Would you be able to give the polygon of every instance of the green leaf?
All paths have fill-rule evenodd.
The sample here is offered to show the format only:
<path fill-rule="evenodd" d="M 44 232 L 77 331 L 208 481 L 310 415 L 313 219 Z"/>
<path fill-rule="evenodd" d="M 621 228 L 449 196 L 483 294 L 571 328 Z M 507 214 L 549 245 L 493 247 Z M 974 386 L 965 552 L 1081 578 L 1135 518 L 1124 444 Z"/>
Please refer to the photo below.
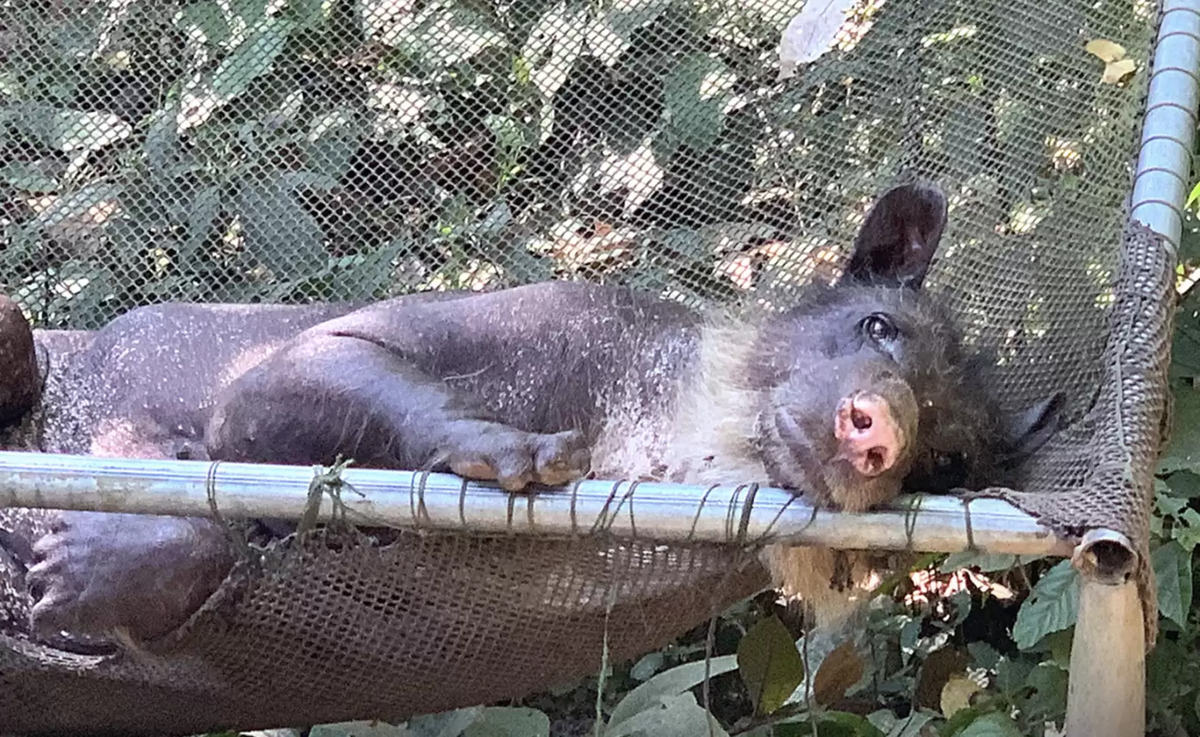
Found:
<path fill-rule="evenodd" d="M 977 568 L 984 573 L 1005 571 L 1019 565 L 1026 565 L 1039 559 L 1039 556 L 1019 556 L 1011 554 L 992 554 L 974 551 L 965 551 L 949 554 L 939 567 L 939 571 L 943 573 L 951 573 L 963 568 Z"/>
<path fill-rule="evenodd" d="M 488 707 L 483 709 L 479 718 L 462 733 L 462 737 L 549 737 L 550 729 L 550 721 L 546 714 L 536 709 L 521 707 Z"/>
<path fill-rule="evenodd" d="M 314 726 L 309 733 L 309 737 L 409 737 L 404 727 L 396 726 L 382 722 L 372 721 L 355 721 Z"/>
<path fill-rule="evenodd" d="M 749 692 L 756 714 L 771 714 L 781 706 L 803 680 L 805 673 L 803 661 L 792 637 L 778 617 L 771 616 L 754 624 L 740 640 L 737 651 L 737 661 L 739 673 Z"/>
<path fill-rule="evenodd" d="M 702 151 L 708 148 L 722 132 L 724 123 L 723 108 L 729 96 L 729 90 L 736 78 L 732 71 L 721 61 L 705 54 L 693 53 L 682 58 L 664 79 L 664 102 L 670 125 L 680 144 Z"/>
<path fill-rule="evenodd" d="M 921 737 L 923 728 L 931 721 L 938 718 L 938 714 L 925 710 L 913 710 L 905 717 L 898 717 L 891 711 L 887 709 L 881 709 L 867 715 L 867 720 L 877 729 L 889 737 Z"/>
<path fill-rule="evenodd" d="M 975 641 L 967 644 L 967 650 L 970 655 L 975 666 L 991 670 L 997 667 L 1002 657 L 995 647 L 988 643 L 983 641 Z"/>
<path fill-rule="evenodd" d="M 1068 676 L 1067 671 L 1054 665 L 1043 663 L 1035 667 L 1029 675 L 1028 684 L 1033 690 L 1027 697 L 1021 710 L 1025 718 L 1032 722 L 1059 721 L 1065 713 L 1068 687 Z"/>
<path fill-rule="evenodd" d="M 483 715 L 484 707 L 474 706 L 440 713 L 420 716 L 410 719 L 405 726 L 406 731 L 403 737 L 461 737 L 467 728 L 480 719 Z"/>
<path fill-rule="evenodd" d="M 406 12 L 389 19 L 387 10 L 381 17 L 374 20 L 381 43 L 419 55 L 426 64 L 443 68 L 450 67 L 467 61 L 489 48 L 502 48 L 507 44 L 504 34 L 492 26 L 489 17 L 466 5 L 452 5 L 430 4 L 416 16 Z"/>
<path fill-rule="evenodd" d="M 270 4 L 268 0 L 231 0 L 230 5 L 235 15 L 241 19 L 248 25 L 254 25 L 256 21 L 260 20 L 265 17 L 266 13 L 267 7 Z"/>
<path fill-rule="evenodd" d="M 1200 512 L 1190 507 L 1183 510 L 1178 519 L 1179 523 L 1172 530 L 1172 538 L 1187 550 L 1189 554 L 1200 544 Z"/>
<path fill-rule="evenodd" d="M 1186 628 L 1187 624 L 1187 616 L 1191 606 L 1193 596 L 1192 573 L 1192 555 L 1181 544 L 1172 540 L 1161 545 L 1150 555 L 1158 592 L 1158 611 L 1165 617 Z"/>
<path fill-rule="evenodd" d="M 297 27 L 307 29 L 319 25 L 325 18 L 324 5 L 326 0 L 288 0 L 288 6 L 284 16 L 297 24 Z"/>
<path fill-rule="evenodd" d="M 1166 486 L 1168 487 L 1172 496 L 1185 499 L 1200 498 L 1200 475 L 1189 471 L 1180 471 L 1169 476 L 1165 481 Z"/>
<path fill-rule="evenodd" d="M 865 717 L 847 712 L 830 711 L 818 715 L 808 715 L 774 726 L 774 737 L 810 737 L 815 734 L 819 737 L 885 737 L 885 733 Z"/>
<path fill-rule="evenodd" d="M 167 176 L 170 163 L 176 158 L 180 149 L 177 114 L 177 106 L 173 103 L 165 109 L 157 111 L 147 130 L 143 146 L 151 171 L 160 176 Z"/>
<path fill-rule="evenodd" d="M 1035 665 L 1024 659 L 1013 660 L 1008 658 L 1003 658 L 996 664 L 996 686 L 1004 696 L 1010 699 L 1014 698 L 1027 688 L 1029 675 Z"/>
<path fill-rule="evenodd" d="M 221 45 L 229 38 L 230 32 L 229 27 L 221 8 L 214 0 L 203 0 L 188 5 L 181 9 L 177 25 L 185 33 L 196 32 L 202 35 L 206 44 L 213 46 Z"/>
<path fill-rule="evenodd" d="M 1075 622 L 1078 610 L 1078 573 L 1071 565 L 1069 560 L 1063 560 L 1045 573 L 1034 588 L 1029 598 L 1022 604 L 1013 627 L 1013 638 L 1020 649 L 1025 650 L 1033 647 L 1048 634 L 1064 629 Z"/>
<path fill-rule="evenodd" d="M 658 706 L 665 698 L 677 695 L 703 682 L 705 677 L 705 662 L 701 661 L 677 666 L 655 676 L 628 693 L 614 709 L 609 720 L 610 729 L 644 710 Z M 736 669 L 739 665 L 735 655 L 712 658 L 710 665 L 711 675 L 716 676 Z"/>
<path fill-rule="evenodd" d="M 180 249 L 180 257 L 185 260 L 191 257 L 196 249 L 200 247 L 208 236 L 214 220 L 220 209 L 220 187 L 213 186 L 202 189 L 191 202 L 191 206 L 188 216 L 187 237 Z"/>
<path fill-rule="evenodd" d="M 1185 210 L 1181 225 L 1181 231 L 1179 249 L 1179 258 L 1183 261 L 1190 261 L 1200 258 L 1200 224 L 1193 210 L 1189 208 Z"/>
<path fill-rule="evenodd" d="M 1191 209 L 1200 199 L 1200 181 L 1194 185 L 1187 198 L 1185 204 L 1185 208 Z"/>
<path fill-rule="evenodd" d="M 1196 318 L 1193 314 L 1196 293 L 1195 287 L 1188 297 L 1187 304 L 1177 312 L 1175 328 L 1172 337 L 1172 353 L 1169 373 L 1172 380 L 1183 379 L 1194 379 L 1200 375 L 1200 328 L 1196 323 Z"/>
<path fill-rule="evenodd" d="M 26 126 L 45 145 L 65 153 L 80 151 L 93 152 L 132 135 L 132 126 L 115 114 L 97 111 L 57 110 L 41 110 L 31 116 Z"/>
<path fill-rule="evenodd" d="M 315 120 L 305 139 L 304 149 L 307 168 L 335 179 L 340 179 L 347 171 L 354 154 L 360 146 L 360 127 L 348 111 L 336 111 Z"/>
<path fill-rule="evenodd" d="M 988 713 L 988 710 L 982 707 L 967 707 L 956 712 L 953 716 L 946 720 L 938 733 L 940 737 L 956 737 L 961 734 L 962 730 L 977 719 L 982 714 Z"/>
<path fill-rule="evenodd" d="M 641 658 L 630 670 L 630 677 L 635 680 L 644 682 L 650 678 L 662 667 L 665 658 L 662 652 L 652 652 Z"/>
<path fill-rule="evenodd" d="M 958 732 L 958 737 L 1023 737 L 1017 724 L 1006 714 L 999 712 L 990 712 L 974 720 L 960 732 Z"/>
<path fill-rule="evenodd" d="M 715 737 L 729 737 L 727 733 L 710 713 L 701 707 L 690 692 L 665 697 L 656 705 L 642 711 L 621 723 L 618 727 L 605 730 L 604 737 L 701 737 L 709 734 Z"/>
<path fill-rule="evenodd" d="M 1169 473 L 1181 470 L 1200 471 L 1200 392 L 1195 389 L 1180 382 L 1172 382 L 1173 386 L 1174 402 L 1172 426 L 1168 443 L 1159 463 L 1160 472 Z"/>
<path fill-rule="evenodd" d="M 16 189 L 31 193 L 44 193 L 56 191 L 59 186 L 58 180 L 31 164 L 23 162 L 12 162 L 0 167 L 0 177 L 10 186 Z"/>
<path fill-rule="evenodd" d="M 253 80 L 269 71 L 286 44 L 291 23 L 278 18 L 269 18 L 263 22 L 258 30 L 252 34 L 219 63 L 211 82 L 211 92 L 219 103 L 226 103 L 236 98 L 246 91 Z"/>
<path fill-rule="evenodd" d="M 282 177 L 274 175 L 263 181 L 247 178 L 238 182 L 237 201 L 247 250 L 280 279 L 295 278 L 319 269 L 326 263 L 326 253 L 322 244 L 322 231 L 314 220 L 297 202 Z"/>

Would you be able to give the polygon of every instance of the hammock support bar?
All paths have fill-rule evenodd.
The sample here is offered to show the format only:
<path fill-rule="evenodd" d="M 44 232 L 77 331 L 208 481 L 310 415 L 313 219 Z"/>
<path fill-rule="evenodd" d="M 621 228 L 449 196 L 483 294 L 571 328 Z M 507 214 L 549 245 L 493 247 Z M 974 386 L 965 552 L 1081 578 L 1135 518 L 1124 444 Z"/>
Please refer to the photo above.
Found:
<path fill-rule="evenodd" d="M 627 539 L 642 535 L 655 540 L 754 544 L 781 541 L 844 548 L 956 552 L 966 550 L 1027 555 L 1069 555 L 1074 541 L 1061 539 L 1030 516 L 1001 500 L 927 496 L 904 497 L 890 507 L 861 515 L 815 510 L 806 500 L 782 489 L 723 486 L 713 487 L 590 480 L 531 494 L 507 494 L 493 485 L 467 482 L 455 475 L 351 468 L 341 470 L 338 497 L 347 520 L 358 525 L 490 534 L 580 535 L 603 532 Z M 5 451 L 0 454 L 0 505 L 184 516 L 210 516 L 213 504 L 224 518 L 265 517 L 298 521 L 308 508 L 310 485 L 327 470 L 310 467 L 167 460 L 123 459 Z M 338 510 L 330 493 L 320 499 L 318 521 L 329 522 Z"/>

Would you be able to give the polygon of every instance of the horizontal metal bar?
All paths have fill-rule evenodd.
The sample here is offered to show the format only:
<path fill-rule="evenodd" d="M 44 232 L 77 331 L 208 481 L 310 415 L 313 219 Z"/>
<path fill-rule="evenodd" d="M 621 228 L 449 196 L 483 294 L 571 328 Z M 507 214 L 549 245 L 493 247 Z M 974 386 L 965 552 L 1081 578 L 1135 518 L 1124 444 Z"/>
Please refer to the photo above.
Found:
<path fill-rule="evenodd" d="M 839 548 L 955 552 L 973 548 L 987 552 L 1070 556 L 1073 541 L 1060 539 L 1033 518 L 1005 502 L 993 499 L 964 500 L 937 496 L 907 497 L 886 509 L 860 515 L 816 510 L 806 501 L 782 489 L 589 480 L 532 494 L 507 494 L 493 485 L 469 482 L 450 474 L 347 468 L 338 477 L 347 487 L 339 493 L 347 519 L 358 525 L 468 532 L 565 536 L 604 531 L 612 535 L 664 541 L 750 542 L 787 541 Z M 184 516 L 210 516 L 210 498 L 222 515 L 229 518 L 261 517 L 297 520 L 305 513 L 310 485 L 321 468 L 272 465 L 108 458 L 0 451 L 0 505 Z M 331 497 L 323 496 L 318 519 L 327 523 L 336 511 Z"/>

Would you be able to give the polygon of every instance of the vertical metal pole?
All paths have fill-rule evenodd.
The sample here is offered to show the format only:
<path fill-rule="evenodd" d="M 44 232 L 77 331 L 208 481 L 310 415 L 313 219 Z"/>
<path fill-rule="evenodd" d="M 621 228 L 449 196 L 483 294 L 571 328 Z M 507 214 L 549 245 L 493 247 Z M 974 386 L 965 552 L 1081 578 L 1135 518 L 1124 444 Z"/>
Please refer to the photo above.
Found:
<path fill-rule="evenodd" d="M 1126 537 L 1110 530 L 1093 530 L 1083 538 L 1072 560 L 1081 575 L 1080 604 L 1071 656 L 1066 725 L 1067 737 L 1124 737 L 1145 734 L 1145 617 L 1133 575 L 1137 561 L 1136 549 Z M 1190 187 L 1191 157 L 1200 91 L 1200 0 L 1163 0 L 1131 203 L 1131 217 L 1163 236 L 1173 256 L 1179 253 L 1183 207 Z"/>
<path fill-rule="evenodd" d="M 1141 601 L 1133 574 L 1138 556 L 1126 536 L 1107 530 L 1094 530 L 1085 535 L 1073 557 L 1073 563 L 1081 575 L 1079 610 L 1071 653 L 1065 730 L 1067 737 L 1131 737 L 1145 734 L 1145 634 Z"/>
<path fill-rule="evenodd" d="M 1182 211 L 1190 186 L 1191 154 L 1197 123 L 1197 110 L 1200 95 L 1200 3 L 1195 0 L 1163 0 L 1159 31 L 1148 91 L 1138 160 L 1131 202 L 1131 216 L 1165 237 L 1173 248 L 1178 248 L 1182 225 Z"/>

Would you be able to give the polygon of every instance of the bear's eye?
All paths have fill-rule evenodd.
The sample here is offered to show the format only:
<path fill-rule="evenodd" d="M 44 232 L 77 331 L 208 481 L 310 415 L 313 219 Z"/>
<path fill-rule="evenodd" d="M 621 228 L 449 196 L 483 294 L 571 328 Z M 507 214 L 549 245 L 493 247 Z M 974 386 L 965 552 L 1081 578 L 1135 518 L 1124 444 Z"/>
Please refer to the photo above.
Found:
<path fill-rule="evenodd" d="M 859 328 L 863 335 L 878 344 L 885 344 L 895 339 L 898 333 L 896 326 L 888 315 L 881 313 L 873 313 L 860 320 Z"/>

